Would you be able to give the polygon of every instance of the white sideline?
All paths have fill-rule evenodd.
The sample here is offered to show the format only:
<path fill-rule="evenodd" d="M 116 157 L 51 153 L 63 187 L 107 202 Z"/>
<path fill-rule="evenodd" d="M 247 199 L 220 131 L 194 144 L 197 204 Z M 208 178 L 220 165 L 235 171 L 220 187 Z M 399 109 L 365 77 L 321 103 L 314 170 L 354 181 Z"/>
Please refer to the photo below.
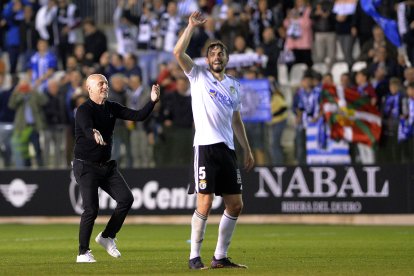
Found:
<path fill-rule="evenodd" d="M 389 215 L 384 215 L 244 215 L 240 216 L 239 223 L 248 224 L 321 224 L 344 225 L 414 225 L 414 214 L 407 214 Z M 0 217 L 0 224 L 8 224 L 12 223 L 23 224 L 78 224 L 80 219 L 78 216 L 58 217 L 34 216 L 26 217 Z M 186 215 L 147 216 L 128 216 L 125 221 L 125 224 L 189 224 L 191 221 L 191 214 Z M 209 223 L 219 223 L 221 215 L 209 215 Z M 96 219 L 96 223 L 104 224 L 109 220 L 109 216 L 100 216 Z"/>

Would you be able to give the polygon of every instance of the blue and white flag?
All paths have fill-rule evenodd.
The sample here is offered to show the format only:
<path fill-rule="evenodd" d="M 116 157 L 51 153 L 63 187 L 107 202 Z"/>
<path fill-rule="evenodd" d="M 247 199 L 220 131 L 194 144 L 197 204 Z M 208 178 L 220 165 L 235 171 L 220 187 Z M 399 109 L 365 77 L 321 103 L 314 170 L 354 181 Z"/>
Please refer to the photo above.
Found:
<path fill-rule="evenodd" d="M 398 28 L 396 20 L 386 18 L 379 14 L 376 8 L 381 5 L 382 0 L 361 0 L 361 6 L 365 13 L 371 16 L 376 22 L 383 30 L 385 35 L 389 40 L 392 43 L 399 48 L 401 45 L 401 39 L 399 35 Z"/>
<path fill-rule="evenodd" d="M 306 131 L 306 144 L 307 160 L 307 164 L 351 164 L 351 158 L 349 152 L 349 144 L 343 140 L 337 141 L 329 138 L 329 134 L 325 124 L 323 118 L 321 118 L 316 122 L 309 122 Z"/>

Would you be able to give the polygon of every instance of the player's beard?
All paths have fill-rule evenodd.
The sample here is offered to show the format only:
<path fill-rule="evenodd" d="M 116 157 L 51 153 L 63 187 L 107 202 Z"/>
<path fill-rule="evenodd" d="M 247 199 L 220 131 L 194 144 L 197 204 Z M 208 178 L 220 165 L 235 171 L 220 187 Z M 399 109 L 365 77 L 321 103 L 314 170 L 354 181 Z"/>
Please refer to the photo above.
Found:
<path fill-rule="evenodd" d="M 210 70 L 216 73 L 221 73 L 223 71 L 224 67 L 224 63 L 218 64 L 220 65 L 215 65 L 212 63 L 210 63 L 209 66 Z"/>

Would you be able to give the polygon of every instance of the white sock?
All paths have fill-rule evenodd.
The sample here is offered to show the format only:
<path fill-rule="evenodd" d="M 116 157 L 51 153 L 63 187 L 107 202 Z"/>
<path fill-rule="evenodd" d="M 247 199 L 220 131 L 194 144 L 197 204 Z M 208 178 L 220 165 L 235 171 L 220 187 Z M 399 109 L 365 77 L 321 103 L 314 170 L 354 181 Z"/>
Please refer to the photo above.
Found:
<path fill-rule="evenodd" d="M 225 210 L 220 221 L 219 228 L 218 240 L 214 255 L 217 260 L 220 259 L 225 258 L 227 257 L 227 253 L 231 240 L 237 221 L 237 217 L 230 216 Z"/>
<path fill-rule="evenodd" d="M 192 218 L 191 227 L 191 246 L 190 259 L 201 256 L 200 255 L 201 247 L 205 232 L 207 223 L 207 216 L 205 216 L 201 214 L 195 210 L 195 211 Z"/>

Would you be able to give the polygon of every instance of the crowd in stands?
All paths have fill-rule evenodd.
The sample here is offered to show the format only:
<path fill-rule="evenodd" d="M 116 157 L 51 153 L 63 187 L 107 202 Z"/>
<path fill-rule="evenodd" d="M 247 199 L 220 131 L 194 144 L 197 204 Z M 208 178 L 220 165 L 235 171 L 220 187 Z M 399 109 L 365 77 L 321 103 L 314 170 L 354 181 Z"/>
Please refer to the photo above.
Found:
<path fill-rule="evenodd" d="M 246 130 L 258 165 L 306 164 L 306 124 L 320 117 L 320 95 L 323 84 L 345 88 L 354 87 L 361 95 L 369 98 L 370 104 L 378 109 L 382 118 L 382 131 L 380 140 L 373 147 L 351 147 L 353 162 L 366 164 L 407 162 L 414 159 L 414 138 L 408 135 L 402 142 L 398 135 L 400 119 L 406 119 L 408 127 L 414 123 L 414 15 L 414 1 L 384 1 L 377 7 L 382 16 L 396 20 L 403 46 L 397 47 L 387 39 L 383 31 L 370 16 L 365 13 L 359 1 L 349 10 L 341 7 L 353 1 L 329 0 L 274 0 L 177 0 L 173 1 L 153 0 L 118 0 L 110 30 L 99 27 L 91 17 L 81 18 L 78 6 L 71 0 L 3 0 L 0 4 L 0 49 L 2 56 L 0 63 L 0 166 L 14 168 L 35 167 L 68 168 L 73 157 L 74 133 L 74 116 L 77 107 L 88 98 L 84 79 L 93 72 L 105 75 L 110 83 L 110 99 L 132 108 L 141 108 L 149 99 L 151 83 L 160 83 L 162 97 L 150 118 L 143 122 L 119 122 L 114 131 L 113 156 L 123 168 L 135 168 L 177 166 L 189 166 L 192 156 L 192 139 L 194 131 L 188 80 L 175 62 L 172 51 L 180 33 L 187 24 L 189 13 L 200 9 L 209 20 L 194 34 L 187 52 L 193 59 L 205 57 L 205 46 L 212 40 L 220 39 L 228 46 L 230 57 L 252 53 L 264 58 L 265 62 L 229 66 L 227 73 L 241 79 L 268 79 L 271 85 L 270 95 L 272 119 L 267 122 L 246 122 Z M 290 126 L 295 129 L 294 157 L 289 159 L 288 150 L 282 142 L 284 133 Z M 297 84 L 292 81 L 297 68 L 302 68 Z M 338 75 L 337 64 L 345 64 L 344 68 Z M 283 78 L 281 70 L 286 70 Z"/>

